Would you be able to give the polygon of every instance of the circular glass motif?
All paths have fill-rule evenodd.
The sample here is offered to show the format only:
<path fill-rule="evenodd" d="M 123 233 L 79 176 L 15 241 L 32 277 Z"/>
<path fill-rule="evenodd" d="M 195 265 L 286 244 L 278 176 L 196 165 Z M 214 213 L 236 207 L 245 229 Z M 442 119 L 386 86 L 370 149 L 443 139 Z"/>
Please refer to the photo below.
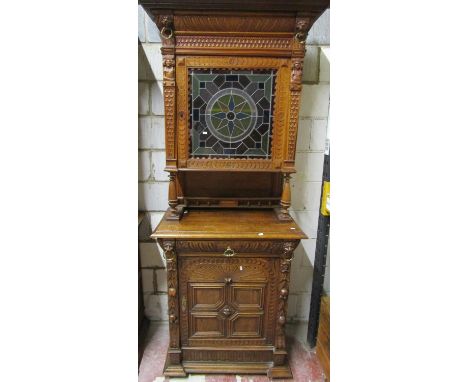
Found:
<path fill-rule="evenodd" d="M 257 109 L 253 100 L 246 92 L 239 89 L 232 88 L 228 88 L 220 91 L 213 95 L 206 107 L 207 122 L 208 128 L 213 135 L 220 140 L 229 143 L 238 142 L 249 136 L 255 126 L 257 114 Z"/>

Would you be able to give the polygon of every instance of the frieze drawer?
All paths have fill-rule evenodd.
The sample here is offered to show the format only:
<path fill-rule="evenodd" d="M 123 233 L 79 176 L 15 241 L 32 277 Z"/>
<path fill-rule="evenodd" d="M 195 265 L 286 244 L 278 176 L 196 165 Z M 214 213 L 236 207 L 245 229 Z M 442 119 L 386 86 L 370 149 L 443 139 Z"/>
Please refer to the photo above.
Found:
<path fill-rule="evenodd" d="M 217 255 L 228 257 L 233 257 L 242 254 L 274 254 L 281 255 L 283 248 L 283 242 L 279 240 L 252 240 L 238 241 L 240 240 L 222 241 L 194 240 L 184 240 L 176 242 L 176 250 L 178 254 L 184 254 L 191 253 Z"/>

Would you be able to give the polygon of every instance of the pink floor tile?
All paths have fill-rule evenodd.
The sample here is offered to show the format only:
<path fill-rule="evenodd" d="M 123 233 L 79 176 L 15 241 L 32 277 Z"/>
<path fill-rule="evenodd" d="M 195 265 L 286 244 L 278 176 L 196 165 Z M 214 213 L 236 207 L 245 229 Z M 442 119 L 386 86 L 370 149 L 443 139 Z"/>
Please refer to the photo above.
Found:
<path fill-rule="evenodd" d="M 141 362 L 139 370 L 139 382 L 153 382 L 158 377 L 163 377 L 163 371 L 169 339 L 168 330 L 168 326 L 164 324 L 151 323 L 148 331 L 145 350 Z M 275 380 L 275 382 L 289 382 L 293 381 L 300 382 L 325 382 L 325 379 L 322 368 L 315 353 L 304 345 L 294 337 L 288 337 L 288 352 L 290 365 L 294 378 L 286 380 Z M 235 375 L 205 375 L 205 382 L 235 382 L 239 381 Z M 269 378 L 263 375 L 243 375 L 239 377 L 241 382 L 270 382 Z M 165 378 L 164 381 L 169 382 L 171 378 Z"/>
<path fill-rule="evenodd" d="M 235 375 L 216 375 L 212 374 L 214 375 L 206 375 L 205 380 L 207 382 L 236 382 L 236 378 Z"/>
<path fill-rule="evenodd" d="M 167 348 L 169 341 L 168 329 L 167 325 L 157 325 L 153 323 L 150 326 L 147 334 L 145 350 L 140 365 L 138 382 L 153 382 L 156 377 L 163 376 L 163 369 L 165 361 Z"/>

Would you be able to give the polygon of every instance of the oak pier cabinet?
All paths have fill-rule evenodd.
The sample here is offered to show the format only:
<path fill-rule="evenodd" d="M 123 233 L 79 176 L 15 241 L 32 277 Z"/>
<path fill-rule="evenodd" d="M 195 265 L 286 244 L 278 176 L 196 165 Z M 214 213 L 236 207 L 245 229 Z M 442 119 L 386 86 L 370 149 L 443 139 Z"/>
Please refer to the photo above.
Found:
<path fill-rule="evenodd" d="M 306 37 L 313 23 L 329 5 L 328 0 L 241 0 L 236 2 L 224 0 L 139 0 L 141 4 L 154 20 L 161 33 L 163 65 L 163 92 L 165 116 L 166 170 L 169 174 L 168 210 L 152 236 L 163 248 L 167 264 L 169 329 L 170 338 L 164 373 L 168 376 L 184 376 L 190 373 L 268 374 L 272 378 L 292 378 L 285 344 L 285 327 L 291 263 L 295 249 L 305 235 L 289 215 L 288 209 L 291 203 L 290 177 L 295 171 L 294 165 Z"/>

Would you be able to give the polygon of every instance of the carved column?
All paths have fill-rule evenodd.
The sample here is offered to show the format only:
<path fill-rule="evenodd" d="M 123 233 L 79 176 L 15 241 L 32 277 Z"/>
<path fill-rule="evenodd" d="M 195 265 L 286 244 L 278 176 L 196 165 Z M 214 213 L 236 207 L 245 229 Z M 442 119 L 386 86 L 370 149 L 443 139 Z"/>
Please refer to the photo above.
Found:
<path fill-rule="evenodd" d="M 169 332 L 170 336 L 168 353 L 165 368 L 165 375 L 176 376 L 185 376 L 185 372 L 181 364 L 180 333 L 179 305 L 178 296 L 178 277 L 177 256 L 175 250 L 175 240 L 160 240 L 159 242 L 163 248 L 166 261 L 168 294 L 168 306 Z"/>
<path fill-rule="evenodd" d="M 168 198 L 169 210 L 169 214 L 166 219 L 173 220 L 178 220 L 180 219 L 180 215 L 178 213 L 177 208 L 176 208 L 178 203 L 176 187 L 176 172 L 170 172 L 169 177 L 169 187 Z"/>
<path fill-rule="evenodd" d="M 180 219 L 180 214 L 177 208 L 177 189 L 176 185 L 177 167 L 176 132 L 176 103 L 175 48 L 175 40 L 173 19 L 173 15 L 169 14 L 159 15 L 156 20 L 156 24 L 160 30 L 162 45 L 161 49 L 163 61 L 163 89 L 164 97 L 165 119 L 166 171 L 170 172 L 169 179 L 169 215 L 166 217 L 171 220 Z"/>
<path fill-rule="evenodd" d="M 279 220 L 288 221 L 292 220 L 289 214 L 288 210 L 291 204 L 291 198 L 290 179 L 291 177 L 289 173 L 285 173 L 283 176 L 283 187 L 280 204 L 281 208 L 276 212 Z"/>

